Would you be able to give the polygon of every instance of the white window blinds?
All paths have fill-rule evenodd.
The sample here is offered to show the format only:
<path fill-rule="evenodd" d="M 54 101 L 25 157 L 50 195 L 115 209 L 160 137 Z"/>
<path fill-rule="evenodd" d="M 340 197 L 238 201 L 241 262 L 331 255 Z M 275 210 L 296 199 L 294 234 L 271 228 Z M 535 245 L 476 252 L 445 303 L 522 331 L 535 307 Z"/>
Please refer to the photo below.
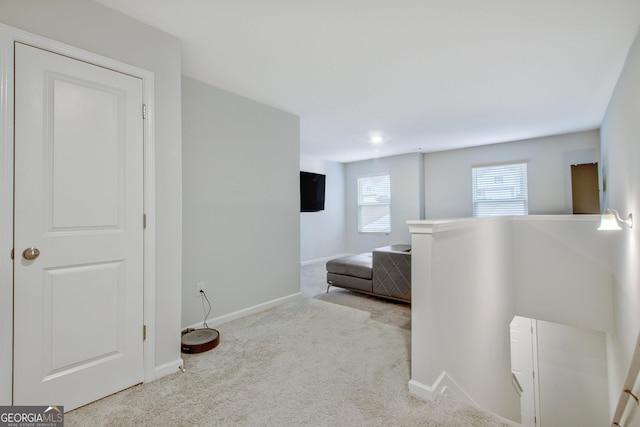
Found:
<path fill-rule="evenodd" d="M 482 217 L 506 215 L 528 215 L 527 163 L 515 163 L 472 168 L 473 217 Z"/>
<path fill-rule="evenodd" d="M 358 177 L 358 228 L 359 232 L 368 233 L 385 233 L 391 231 L 390 214 L 390 177 L 388 174 L 380 175 Z"/>

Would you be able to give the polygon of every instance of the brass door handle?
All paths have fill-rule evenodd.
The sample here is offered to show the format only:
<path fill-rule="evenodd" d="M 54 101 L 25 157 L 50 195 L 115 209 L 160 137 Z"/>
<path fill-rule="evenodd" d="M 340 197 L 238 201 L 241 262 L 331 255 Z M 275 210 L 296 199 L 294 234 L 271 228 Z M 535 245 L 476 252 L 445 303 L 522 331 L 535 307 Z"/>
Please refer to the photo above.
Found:
<path fill-rule="evenodd" d="M 24 259 L 29 260 L 34 260 L 39 257 L 40 253 L 40 251 L 36 248 L 32 247 L 24 250 L 22 254 Z"/>

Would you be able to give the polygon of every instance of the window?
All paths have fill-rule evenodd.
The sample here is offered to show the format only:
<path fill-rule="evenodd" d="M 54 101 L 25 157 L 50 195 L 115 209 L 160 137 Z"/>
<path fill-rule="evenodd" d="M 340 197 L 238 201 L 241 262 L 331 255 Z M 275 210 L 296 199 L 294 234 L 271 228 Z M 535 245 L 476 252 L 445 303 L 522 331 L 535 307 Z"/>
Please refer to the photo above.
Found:
<path fill-rule="evenodd" d="M 528 215 L 527 167 L 527 163 L 506 164 L 478 167 L 472 167 L 473 217 L 482 217 L 506 215 Z"/>
<path fill-rule="evenodd" d="M 390 218 L 390 177 L 387 173 L 383 175 L 377 175 L 358 177 L 358 231 L 364 233 L 387 233 L 391 231 Z"/>

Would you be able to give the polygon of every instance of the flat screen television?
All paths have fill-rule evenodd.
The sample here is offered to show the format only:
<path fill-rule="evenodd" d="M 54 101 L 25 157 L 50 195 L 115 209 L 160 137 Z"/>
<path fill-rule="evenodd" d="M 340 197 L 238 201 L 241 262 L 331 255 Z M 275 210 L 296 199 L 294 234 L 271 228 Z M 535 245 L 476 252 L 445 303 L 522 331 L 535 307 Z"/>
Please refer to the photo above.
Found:
<path fill-rule="evenodd" d="M 322 174 L 300 171 L 300 212 L 315 212 L 324 210 L 325 194 L 325 184 L 326 176 Z"/>

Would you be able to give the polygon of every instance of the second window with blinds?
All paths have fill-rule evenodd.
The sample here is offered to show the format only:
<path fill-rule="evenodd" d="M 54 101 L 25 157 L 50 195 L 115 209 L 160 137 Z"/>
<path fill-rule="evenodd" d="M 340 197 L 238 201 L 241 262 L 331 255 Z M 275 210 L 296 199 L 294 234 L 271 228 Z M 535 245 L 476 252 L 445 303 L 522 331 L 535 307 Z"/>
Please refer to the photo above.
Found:
<path fill-rule="evenodd" d="M 361 176 L 357 178 L 358 192 L 358 231 L 362 233 L 388 233 L 391 231 L 390 210 L 391 197 L 390 174 L 378 174 L 374 175 Z"/>
<path fill-rule="evenodd" d="M 525 161 L 516 163 L 487 165 L 472 167 L 473 217 L 483 217 L 507 215 L 528 215 L 527 165 Z"/>

